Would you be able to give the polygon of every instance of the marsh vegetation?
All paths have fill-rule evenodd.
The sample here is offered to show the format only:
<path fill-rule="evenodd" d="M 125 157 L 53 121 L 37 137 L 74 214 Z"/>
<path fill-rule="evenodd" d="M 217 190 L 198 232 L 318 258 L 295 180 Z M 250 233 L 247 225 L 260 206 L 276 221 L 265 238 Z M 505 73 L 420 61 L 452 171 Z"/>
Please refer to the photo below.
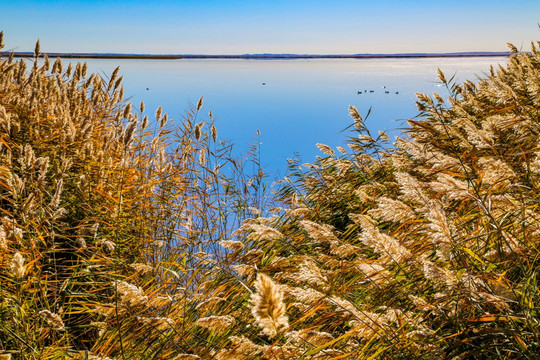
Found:
<path fill-rule="evenodd" d="M 456 84 L 441 72 L 438 77 L 450 96 L 418 94 L 419 115 L 393 144 L 385 133 L 370 134 L 356 108 L 349 108 L 352 121 L 347 146 L 334 149 L 320 143 L 321 156 L 311 164 L 290 163 L 290 171 L 275 191 L 268 186 L 254 147 L 244 159 L 234 158 L 230 144 L 221 139 L 210 115 L 203 115 L 203 99 L 181 119 L 171 119 L 158 108 L 152 120 L 143 115 L 145 105 L 126 102 L 118 69 L 107 77 L 86 73 L 85 63 L 65 67 L 60 60 L 38 62 L 39 43 L 32 61 L 16 61 L 8 54 L 0 60 L 0 287 L 0 358 L 25 359 L 480 359 L 536 359 L 540 350 L 538 268 L 540 157 L 540 53 L 536 43 L 529 52 L 514 51 L 508 63 L 478 81 Z"/>

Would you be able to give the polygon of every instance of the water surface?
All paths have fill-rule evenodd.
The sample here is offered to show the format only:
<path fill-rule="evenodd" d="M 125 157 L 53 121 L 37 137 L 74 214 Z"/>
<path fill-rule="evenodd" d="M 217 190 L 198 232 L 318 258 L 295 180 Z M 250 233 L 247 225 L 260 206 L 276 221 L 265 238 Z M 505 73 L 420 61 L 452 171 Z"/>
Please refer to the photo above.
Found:
<path fill-rule="evenodd" d="M 444 97 L 448 95 L 445 88 L 437 82 L 437 68 L 441 68 L 449 77 L 456 75 L 456 81 L 472 80 L 488 71 L 490 66 L 505 62 L 506 58 L 435 58 L 430 59 L 350 59 L 310 60 L 87 60 L 89 71 L 110 74 L 116 66 L 120 66 L 120 72 L 124 79 L 125 93 L 136 106 L 144 99 L 150 119 L 159 104 L 176 121 L 189 109 L 189 104 L 196 104 L 200 96 L 204 97 L 204 120 L 209 109 L 213 111 L 220 137 L 233 140 L 239 150 L 245 150 L 260 129 L 261 135 L 261 156 L 263 165 L 270 173 L 283 175 L 286 168 L 286 160 L 298 153 L 304 162 L 311 162 L 319 152 L 315 144 L 323 143 L 333 147 L 343 144 L 347 134 L 339 132 L 351 124 L 347 107 L 354 104 L 362 115 L 372 109 L 366 124 L 371 131 L 389 130 L 396 136 L 407 119 L 416 116 L 415 92 L 431 93 L 437 92 Z"/>

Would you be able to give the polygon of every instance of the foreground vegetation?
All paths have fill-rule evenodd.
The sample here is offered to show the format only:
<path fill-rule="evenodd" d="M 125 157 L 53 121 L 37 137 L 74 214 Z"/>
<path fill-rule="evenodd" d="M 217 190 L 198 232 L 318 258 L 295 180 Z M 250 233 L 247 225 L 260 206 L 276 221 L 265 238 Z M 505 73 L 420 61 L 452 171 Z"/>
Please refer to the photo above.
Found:
<path fill-rule="evenodd" d="M 38 62 L 39 44 L 33 62 L 0 60 L 0 194 L 2 224 L 0 234 L 0 359 L 361 359 L 523 359 L 536 359 L 540 350 L 538 268 L 540 157 L 540 54 L 534 45 L 530 53 L 514 51 L 507 64 L 479 80 L 458 85 L 438 74 L 450 97 L 418 95 L 419 116 L 393 145 L 385 134 L 371 135 L 354 106 L 350 110 L 354 125 L 347 149 L 317 144 L 324 155 L 312 164 L 291 163 L 291 172 L 271 198 L 265 193 L 264 176 L 253 154 L 249 159 L 256 167 L 248 176 L 244 161 L 232 159 L 230 146 L 219 139 L 211 117 L 201 120 L 202 100 L 177 124 L 158 109 L 155 121 L 145 117 L 143 103 L 137 110 L 125 100 L 117 69 L 108 79 L 86 74 L 86 65 L 64 67 L 60 60 Z"/>

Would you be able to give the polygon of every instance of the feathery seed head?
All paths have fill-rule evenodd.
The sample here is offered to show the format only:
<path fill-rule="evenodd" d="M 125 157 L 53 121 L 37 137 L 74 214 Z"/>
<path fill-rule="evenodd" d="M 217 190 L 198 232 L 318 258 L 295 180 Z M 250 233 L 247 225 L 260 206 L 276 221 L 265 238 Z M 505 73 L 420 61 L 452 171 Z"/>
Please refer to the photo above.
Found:
<path fill-rule="evenodd" d="M 316 145 L 319 149 L 319 150 L 325 154 L 333 157 L 335 156 L 335 152 L 328 146 L 324 144 L 318 143 Z"/>
<path fill-rule="evenodd" d="M 148 304 L 148 297 L 144 293 L 142 289 L 132 284 L 122 281 L 116 282 L 117 293 L 119 296 L 119 301 L 124 305 L 129 307 L 144 306 Z"/>
<path fill-rule="evenodd" d="M 214 142 L 217 141 L 217 135 L 218 135 L 216 127 L 213 124 L 211 127 L 211 132 L 212 138 Z"/>
<path fill-rule="evenodd" d="M 222 332 L 230 328 L 235 325 L 236 320 L 231 316 L 228 315 L 224 316 L 210 316 L 201 318 L 196 321 L 195 324 L 208 329 L 220 332 Z"/>
<path fill-rule="evenodd" d="M 271 278 L 259 272 L 257 279 L 254 284 L 256 290 L 251 296 L 251 301 L 253 305 L 251 312 L 257 322 L 263 329 L 263 333 L 270 337 L 274 337 L 280 332 L 288 328 L 288 319 L 286 313 L 286 308 L 283 299 L 283 294 L 280 288 L 275 284 Z"/>
<path fill-rule="evenodd" d="M 158 122 L 160 122 L 161 118 L 162 111 L 162 107 L 160 105 L 156 111 L 155 115 L 157 123 Z"/>
<path fill-rule="evenodd" d="M 126 147 L 130 145 L 134 139 L 135 138 L 133 138 L 137 123 L 137 122 L 133 120 L 131 121 L 130 121 L 126 128 L 124 130 L 123 138 L 123 142 Z"/>
<path fill-rule="evenodd" d="M 172 360 L 196 360 L 201 359 L 199 356 L 191 354 L 180 354 L 171 359 Z"/>
<path fill-rule="evenodd" d="M 87 245 L 85 239 L 81 237 L 78 237 L 76 240 L 77 247 L 81 250 L 83 250 L 87 249 Z"/>
<path fill-rule="evenodd" d="M 228 240 L 224 240 L 218 243 L 225 248 L 233 251 L 237 251 L 243 248 L 244 246 L 244 244 L 243 243 L 239 241 Z"/>
<path fill-rule="evenodd" d="M 35 46 L 34 55 L 35 56 L 33 57 L 38 58 L 40 54 L 40 42 L 38 39 Z"/>
<path fill-rule="evenodd" d="M 510 43 L 506 43 L 507 46 L 511 53 L 519 53 L 519 50 L 514 45 Z"/>
<path fill-rule="evenodd" d="M 142 275 L 149 273 L 150 273 L 155 270 L 154 269 L 153 267 L 145 264 L 139 263 L 134 263 L 129 266 L 132 268 L 136 271 Z"/>
<path fill-rule="evenodd" d="M 20 279 L 24 277 L 25 273 L 25 269 L 24 264 L 25 260 L 23 256 L 18 252 L 16 253 L 15 253 L 12 260 L 11 267 L 12 272 L 15 277 Z"/>
<path fill-rule="evenodd" d="M 117 245 L 113 242 L 107 239 L 102 239 L 96 242 L 97 247 L 98 246 L 102 246 L 107 252 L 111 253 L 115 250 L 116 246 Z"/>
<path fill-rule="evenodd" d="M 337 240 L 336 236 L 332 232 L 328 225 L 320 225 L 314 222 L 307 220 L 301 220 L 300 223 L 304 229 L 313 240 L 323 243 L 326 243 Z"/>
<path fill-rule="evenodd" d="M 65 330 L 65 326 L 61 318 L 58 314 L 53 313 L 48 310 L 40 310 L 39 315 L 43 316 L 46 320 L 49 325 L 54 329 L 59 331 L 63 331 Z"/>
<path fill-rule="evenodd" d="M 306 344 L 306 343 L 316 347 L 319 347 L 332 341 L 334 338 L 332 335 L 326 332 L 322 332 L 315 330 L 309 330 L 307 331 L 292 331 L 287 333 L 286 336 L 290 339 L 298 346 L 302 346 Z"/>

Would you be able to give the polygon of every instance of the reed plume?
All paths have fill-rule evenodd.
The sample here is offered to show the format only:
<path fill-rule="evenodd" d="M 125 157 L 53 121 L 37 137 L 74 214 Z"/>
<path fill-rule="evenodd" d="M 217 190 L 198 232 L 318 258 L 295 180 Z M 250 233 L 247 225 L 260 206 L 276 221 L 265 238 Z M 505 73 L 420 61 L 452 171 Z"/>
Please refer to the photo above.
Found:
<path fill-rule="evenodd" d="M 254 284 L 256 291 L 252 294 L 251 299 L 252 305 L 251 312 L 258 324 L 262 329 L 262 333 L 272 338 L 284 330 L 288 327 L 288 318 L 286 314 L 286 308 L 283 299 L 283 293 L 273 281 L 271 278 L 264 274 L 259 273 Z"/>
<path fill-rule="evenodd" d="M 17 252 L 18 253 L 15 253 L 12 259 L 12 262 L 10 266 L 12 272 L 15 277 L 20 279 L 24 277 L 25 275 L 26 270 L 24 264 L 25 260 L 21 253 Z"/>
<path fill-rule="evenodd" d="M 65 327 L 64 323 L 59 315 L 53 313 L 48 310 L 42 310 L 38 313 L 45 318 L 48 324 L 52 326 L 55 330 L 61 331 L 65 331 Z"/>

